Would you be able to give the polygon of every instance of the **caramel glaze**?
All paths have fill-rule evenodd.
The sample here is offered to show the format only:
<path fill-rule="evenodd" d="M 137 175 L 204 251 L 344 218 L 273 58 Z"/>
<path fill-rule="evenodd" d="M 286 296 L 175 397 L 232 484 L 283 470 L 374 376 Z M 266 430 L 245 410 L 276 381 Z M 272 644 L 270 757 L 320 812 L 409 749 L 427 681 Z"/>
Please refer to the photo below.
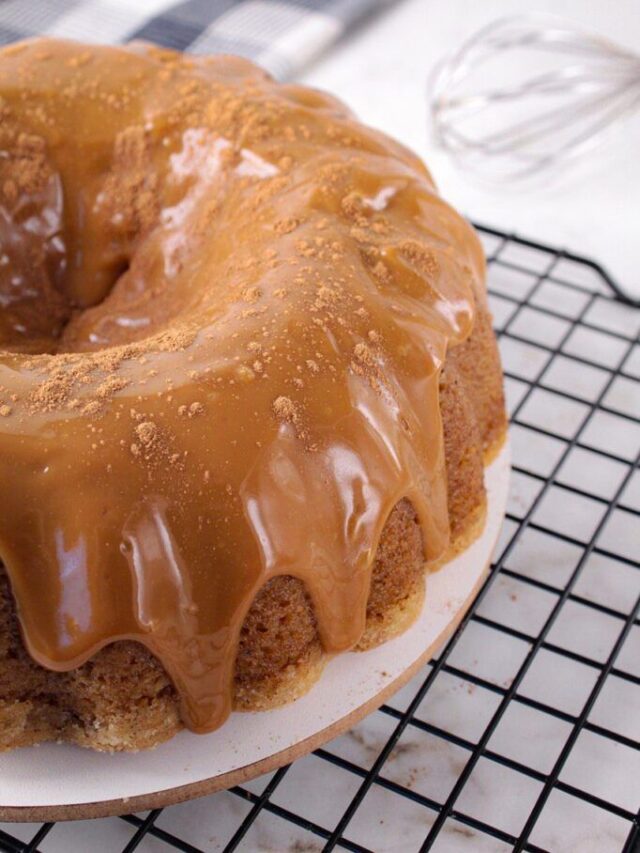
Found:
<path fill-rule="evenodd" d="M 212 731 L 228 716 L 239 631 L 255 594 L 270 577 L 287 574 L 302 579 L 311 594 L 323 646 L 329 653 L 354 647 L 363 631 L 372 563 L 383 526 L 394 505 L 406 496 L 419 514 L 427 560 L 436 560 L 447 547 L 449 531 L 438 382 L 446 351 L 468 336 L 485 275 L 481 251 L 472 230 L 438 195 L 418 158 L 384 136 L 358 124 L 340 102 L 313 90 L 275 83 L 253 65 L 231 57 L 191 58 L 138 43 L 120 50 L 44 40 L 15 45 L 0 52 L 0 555 L 8 570 L 28 651 L 42 666 L 61 671 L 76 667 L 109 642 L 126 638 L 142 642 L 159 658 L 180 692 L 184 722 L 195 731 Z"/>

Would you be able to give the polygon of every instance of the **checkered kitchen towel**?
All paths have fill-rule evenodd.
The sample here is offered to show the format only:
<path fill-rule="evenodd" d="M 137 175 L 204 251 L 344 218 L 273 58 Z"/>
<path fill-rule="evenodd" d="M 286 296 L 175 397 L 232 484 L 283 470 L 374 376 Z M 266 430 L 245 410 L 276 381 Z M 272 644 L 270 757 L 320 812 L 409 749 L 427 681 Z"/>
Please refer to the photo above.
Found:
<path fill-rule="evenodd" d="M 365 17 L 390 4 L 395 0 L 184 0 L 178 4 L 173 0 L 0 0 L 0 44 L 38 35 L 48 35 L 90 42 L 115 43 L 143 39 L 168 47 L 196 53 L 231 53 L 247 57 L 263 66 L 279 79 L 288 79 Z"/>

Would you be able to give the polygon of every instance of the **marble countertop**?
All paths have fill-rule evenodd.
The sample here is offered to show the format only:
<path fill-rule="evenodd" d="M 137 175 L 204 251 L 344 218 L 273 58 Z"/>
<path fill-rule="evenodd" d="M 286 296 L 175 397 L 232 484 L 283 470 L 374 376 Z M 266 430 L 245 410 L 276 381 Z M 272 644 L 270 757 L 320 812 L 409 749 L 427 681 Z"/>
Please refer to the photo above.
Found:
<path fill-rule="evenodd" d="M 604 399 L 606 408 L 567 457 L 553 487 L 536 507 L 533 522 L 520 538 L 453 653 L 414 714 L 417 724 L 406 727 L 344 833 L 351 843 L 382 853 L 418 851 L 438 813 L 424 803 L 444 803 L 531 646 L 526 638 L 537 636 L 594 532 L 640 450 L 639 398 L 640 350 L 637 346 Z M 425 81 L 432 61 L 491 16 L 523 10 L 525 3 L 462 0 L 408 0 L 380 16 L 306 71 L 304 81 L 338 92 L 364 120 L 398 137 L 427 157 L 445 194 L 477 220 L 594 255 L 640 295 L 637 242 L 640 161 L 622 136 L 603 159 L 587 164 L 562 186 L 540 189 L 530 198 L 486 192 L 460 178 L 443 153 L 430 149 L 426 128 Z M 487 750 L 504 761 L 481 757 L 455 805 L 457 811 L 517 836 L 542 788 L 542 776 L 551 770 L 640 591 L 637 518 L 628 511 L 640 511 L 640 473 L 629 478 L 621 500 L 625 510 L 616 512 L 599 535 L 604 552 L 591 554 L 542 647 L 488 743 Z M 590 325 L 566 335 L 588 299 L 578 291 L 560 305 L 550 285 L 545 296 L 540 290 L 537 307 L 554 307 L 560 316 L 544 320 L 532 310 L 513 325 L 517 336 L 502 340 L 503 357 L 511 375 L 505 383 L 510 407 L 520 413 L 511 433 L 515 466 L 507 519 L 497 551 L 504 549 L 533 504 L 585 411 L 592 407 L 640 327 L 640 313 L 599 301 L 591 308 Z M 640 799 L 640 703 L 640 624 L 636 621 L 560 775 L 564 788 L 553 791 L 530 840 L 547 851 L 598 853 L 623 850 L 630 822 L 597 802 L 610 802 L 620 811 L 636 812 Z M 285 818 L 288 812 L 332 831 L 429 671 L 431 664 L 377 712 L 325 747 L 339 763 L 313 755 L 294 763 L 271 796 L 272 810 L 262 810 L 235 849 L 252 853 L 321 851 L 322 838 Z M 136 849 L 145 853 L 169 853 L 171 837 L 181 838 L 186 850 L 223 851 L 253 807 L 250 801 L 229 791 L 164 810 Z M 123 851 L 136 829 L 118 817 L 94 821 L 56 824 L 37 848 L 46 853 Z M 613 15 L 609 2 L 563 0 L 563 13 L 592 23 L 623 42 L 640 43 L 640 18 L 633 0 L 620 0 Z M 502 852 L 513 847 L 449 817 L 432 849 L 447 853 Z M 513 251 L 513 268 L 494 271 L 492 307 L 498 327 L 511 322 L 514 308 L 509 298 L 532 284 L 516 267 L 530 259 Z M 548 388 L 520 407 L 528 384 L 543 371 Z M 0 825 L 0 829 L 26 841 L 39 829 L 37 824 Z M 272 779 L 272 773 L 244 786 L 259 797 Z M 562 343 L 563 355 L 548 366 L 549 349 Z M 572 355 L 595 362 L 576 373 Z M 575 269 L 558 274 L 569 280 L 584 273 Z M 571 392 L 573 401 L 553 396 L 554 390 Z M 593 803 L 571 795 L 572 788 L 585 792 Z M 561 490 L 564 484 L 595 497 Z M 549 426 L 549 436 L 535 430 L 536 424 Z M 615 740 L 600 736 L 602 728 L 614 732 Z M 565 538 L 547 535 L 550 526 Z M 540 0 L 538 8 L 558 7 Z"/>

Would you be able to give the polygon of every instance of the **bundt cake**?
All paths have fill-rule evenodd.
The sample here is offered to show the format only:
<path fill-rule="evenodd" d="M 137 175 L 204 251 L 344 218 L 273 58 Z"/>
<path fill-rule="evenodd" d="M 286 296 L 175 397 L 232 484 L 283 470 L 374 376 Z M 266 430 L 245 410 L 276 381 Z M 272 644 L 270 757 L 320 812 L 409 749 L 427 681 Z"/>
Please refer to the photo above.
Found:
<path fill-rule="evenodd" d="M 301 86 L 277 84 L 249 62 L 231 57 L 194 58 L 140 43 L 117 49 L 35 39 L 0 51 L 0 729 L 0 750 L 54 739 L 108 751 L 152 747 L 184 727 L 203 733 L 221 725 L 232 708 L 258 710 L 294 699 L 311 686 L 329 655 L 382 642 L 407 627 L 421 606 L 425 574 L 470 542 L 483 525 L 483 466 L 503 440 L 505 421 L 500 364 L 487 308 L 481 247 L 471 227 L 439 197 L 423 164 L 400 144 L 358 124 L 339 100 Z"/>

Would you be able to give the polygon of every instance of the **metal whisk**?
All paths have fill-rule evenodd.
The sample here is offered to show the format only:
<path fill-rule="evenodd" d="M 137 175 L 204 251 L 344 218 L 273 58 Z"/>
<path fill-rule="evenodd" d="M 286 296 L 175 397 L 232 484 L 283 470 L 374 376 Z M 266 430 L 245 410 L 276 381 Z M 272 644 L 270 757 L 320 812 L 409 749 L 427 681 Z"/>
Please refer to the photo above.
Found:
<path fill-rule="evenodd" d="M 640 56 L 608 40 L 551 17 L 525 15 L 497 20 L 478 32 L 436 68 L 430 86 L 430 111 L 436 138 L 460 164 L 487 178 L 502 180 L 525 178 L 577 157 L 595 145 L 614 124 L 640 109 Z"/>

